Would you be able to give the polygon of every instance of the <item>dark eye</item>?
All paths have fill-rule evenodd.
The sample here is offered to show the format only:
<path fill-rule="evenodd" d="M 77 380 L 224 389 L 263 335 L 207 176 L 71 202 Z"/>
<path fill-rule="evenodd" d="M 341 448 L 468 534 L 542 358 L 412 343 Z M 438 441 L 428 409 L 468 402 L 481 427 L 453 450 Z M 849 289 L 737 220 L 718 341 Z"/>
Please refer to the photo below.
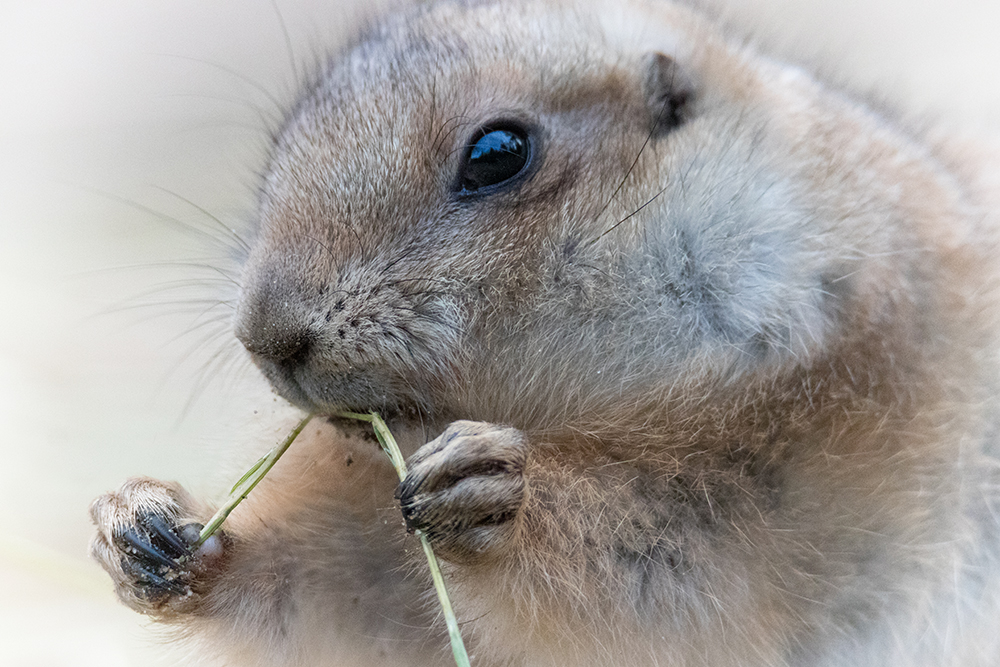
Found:
<path fill-rule="evenodd" d="M 458 188 L 460 193 L 467 194 L 508 181 L 524 171 L 531 157 L 531 149 L 529 137 L 525 131 L 517 127 L 497 128 L 486 127 L 480 130 L 473 142 L 469 145 L 468 152 L 459 173 Z"/>

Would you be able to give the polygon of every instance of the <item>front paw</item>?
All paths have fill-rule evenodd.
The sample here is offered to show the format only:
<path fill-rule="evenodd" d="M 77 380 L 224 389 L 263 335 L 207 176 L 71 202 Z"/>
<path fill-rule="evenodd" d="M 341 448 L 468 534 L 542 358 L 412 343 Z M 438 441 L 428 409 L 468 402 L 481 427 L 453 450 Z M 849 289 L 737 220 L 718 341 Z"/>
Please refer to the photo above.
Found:
<path fill-rule="evenodd" d="M 198 538 L 201 525 L 190 521 L 192 503 L 187 493 L 178 486 L 146 478 L 128 480 L 117 492 L 101 496 L 92 503 L 89 513 L 99 532 L 91 541 L 90 551 L 113 579 L 118 596 L 127 605 L 139 612 L 163 616 L 189 612 L 195 607 L 204 589 L 206 569 L 219 562 L 222 550 L 220 537 L 213 536 L 195 552 L 192 546 Z"/>
<path fill-rule="evenodd" d="M 459 421 L 451 424 L 441 436 L 420 448 L 408 461 L 409 473 L 395 491 L 408 529 L 424 532 L 441 558 L 463 563 L 470 563 L 501 552 L 511 541 L 517 530 L 519 514 L 524 502 L 525 488 L 523 473 L 527 455 L 527 441 L 523 433 L 517 429 L 481 422 Z"/>

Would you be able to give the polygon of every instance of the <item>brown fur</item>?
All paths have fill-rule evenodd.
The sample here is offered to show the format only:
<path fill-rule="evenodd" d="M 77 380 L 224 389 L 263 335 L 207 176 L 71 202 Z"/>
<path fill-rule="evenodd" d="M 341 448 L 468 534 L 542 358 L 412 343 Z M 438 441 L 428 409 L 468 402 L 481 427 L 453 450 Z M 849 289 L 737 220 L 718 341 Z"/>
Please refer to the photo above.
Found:
<path fill-rule="evenodd" d="M 957 142 L 916 138 L 845 94 L 735 43 L 689 10 L 641 0 L 584 9 L 550 0 L 509 5 L 440 3 L 387 22 L 333 62 L 290 112 L 262 181 L 256 237 L 245 270 L 236 333 L 281 394 L 308 410 L 377 409 L 391 415 L 412 467 L 397 493 L 408 525 L 427 532 L 439 552 L 475 665 L 992 665 L 998 662 L 997 405 L 997 224 L 995 183 L 979 176 L 986 159 Z M 120 535 L 152 510 L 178 525 L 208 515 L 177 487 L 144 480 L 94 502 L 95 554 L 110 571 L 126 604 L 176 626 L 237 664 L 443 664 L 448 660 L 417 543 L 406 539 L 391 500 L 397 480 L 359 427 L 333 419 L 314 424 L 227 524 L 220 546 L 162 574 L 184 589 L 166 591 L 136 576 Z M 464 198 L 452 188 L 471 134 L 499 117 L 534 129 L 538 152 L 524 180 L 487 195 Z"/>

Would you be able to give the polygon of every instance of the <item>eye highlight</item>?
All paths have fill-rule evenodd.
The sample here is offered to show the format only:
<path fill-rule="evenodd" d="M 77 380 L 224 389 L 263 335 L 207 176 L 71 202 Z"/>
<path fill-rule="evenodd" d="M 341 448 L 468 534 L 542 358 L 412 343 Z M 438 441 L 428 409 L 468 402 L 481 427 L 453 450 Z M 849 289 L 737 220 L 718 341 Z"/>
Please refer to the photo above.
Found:
<path fill-rule="evenodd" d="M 480 129 L 468 147 L 466 155 L 459 172 L 457 188 L 459 194 L 473 194 L 503 184 L 524 172 L 530 161 L 532 152 L 531 141 L 526 131 L 516 126 L 488 126 Z"/>

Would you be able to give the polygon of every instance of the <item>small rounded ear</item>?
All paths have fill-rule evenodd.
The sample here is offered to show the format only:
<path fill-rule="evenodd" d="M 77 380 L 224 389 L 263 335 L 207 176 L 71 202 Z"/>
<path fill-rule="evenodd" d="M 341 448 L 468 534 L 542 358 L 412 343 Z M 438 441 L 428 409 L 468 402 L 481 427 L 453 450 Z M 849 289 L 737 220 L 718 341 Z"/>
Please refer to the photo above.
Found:
<path fill-rule="evenodd" d="M 654 136 L 669 132 L 684 122 L 688 108 L 694 96 L 694 87 L 692 81 L 679 66 L 674 59 L 660 52 L 652 52 L 645 57 L 644 66 L 643 91 L 651 117 L 652 129 Z"/>

